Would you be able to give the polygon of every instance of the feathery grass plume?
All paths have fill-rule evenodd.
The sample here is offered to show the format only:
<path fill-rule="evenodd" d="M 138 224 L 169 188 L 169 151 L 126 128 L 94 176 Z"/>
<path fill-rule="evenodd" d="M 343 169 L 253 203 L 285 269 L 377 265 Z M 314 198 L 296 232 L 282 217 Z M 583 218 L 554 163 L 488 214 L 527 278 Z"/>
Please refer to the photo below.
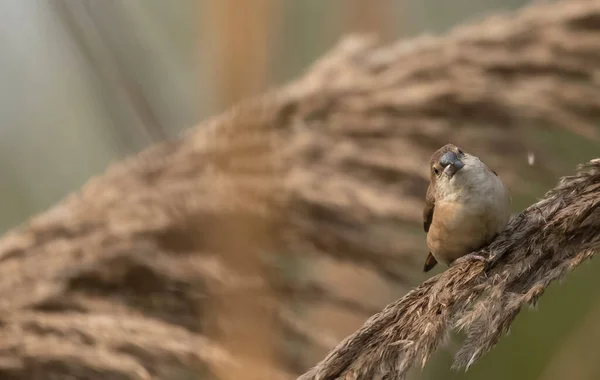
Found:
<path fill-rule="evenodd" d="M 340 379 L 369 379 L 373 378 L 404 379 L 408 370 L 415 364 L 424 365 L 430 356 L 448 335 L 452 327 L 467 331 L 467 338 L 455 359 L 455 368 L 465 368 L 491 349 L 509 327 L 523 305 L 533 305 L 551 282 L 561 277 L 594 253 L 600 246 L 600 209 L 600 158 L 579 167 L 576 175 L 562 178 L 556 188 L 546 194 L 545 198 L 525 210 L 511 221 L 506 230 L 491 244 L 478 252 L 487 258 L 485 262 L 477 261 L 463 262 L 428 280 L 371 318 L 356 332 L 333 349 L 322 362 L 298 379 L 305 380 Z"/>

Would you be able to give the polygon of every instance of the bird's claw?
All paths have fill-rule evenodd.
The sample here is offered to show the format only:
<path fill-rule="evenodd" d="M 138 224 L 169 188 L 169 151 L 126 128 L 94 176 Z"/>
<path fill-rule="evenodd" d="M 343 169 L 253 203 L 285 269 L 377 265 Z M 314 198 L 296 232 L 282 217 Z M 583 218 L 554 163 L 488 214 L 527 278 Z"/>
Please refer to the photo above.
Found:
<path fill-rule="evenodd" d="M 473 261 L 479 261 L 484 262 L 487 260 L 484 256 L 473 253 L 470 253 L 457 259 L 453 262 L 453 266 L 464 262 Z"/>

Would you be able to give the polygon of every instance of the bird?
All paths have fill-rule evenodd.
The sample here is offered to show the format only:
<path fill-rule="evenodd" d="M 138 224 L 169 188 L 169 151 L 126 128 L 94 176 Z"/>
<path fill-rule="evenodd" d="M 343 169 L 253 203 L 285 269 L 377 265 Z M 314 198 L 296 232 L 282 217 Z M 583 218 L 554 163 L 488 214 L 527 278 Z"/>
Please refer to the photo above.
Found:
<path fill-rule="evenodd" d="M 483 258 L 473 253 L 491 242 L 508 224 L 510 217 L 511 196 L 499 176 L 475 155 L 470 154 L 450 142 L 432 154 L 429 164 L 430 174 L 430 181 L 426 194 L 425 206 L 423 212 L 423 225 L 427 236 L 426 241 L 429 251 L 422 271 L 428 272 L 441 262 L 449 266 L 469 258 L 483 260 Z"/>

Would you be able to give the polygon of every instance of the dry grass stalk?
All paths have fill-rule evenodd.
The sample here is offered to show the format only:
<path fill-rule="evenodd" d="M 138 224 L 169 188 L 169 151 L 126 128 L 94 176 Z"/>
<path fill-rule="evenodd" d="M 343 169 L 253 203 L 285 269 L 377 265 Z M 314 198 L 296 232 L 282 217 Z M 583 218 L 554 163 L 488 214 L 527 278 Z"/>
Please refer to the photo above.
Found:
<path fill-rule="evenodd" d="M 479 251 L 488 258 L 486 262 L 475 261 L 461 263 L 430 279 L 368 320 L 363 327 L 337 346 L 321 363 L 299 378 L 303 380 L 340 379 L 403 379 L 410 368 L 416 364 L 424 365 L 434 350 L 444 342 L 452 327 L 466 331 L 467 338 L 455 359 L 455 368 L 467 368 L 494 346 L 502 334 L 506 332 L 523 306 L 534 304 L 552 281 L 559 279 L 583 261 L 591 257 L 600 246 L 600 158 L 578 168 L 577 175 L 563 178 L 555 189 L 547 193 L 544 199 L 531 206 L 513 219 L 505 231 L 489 246 Z"/>

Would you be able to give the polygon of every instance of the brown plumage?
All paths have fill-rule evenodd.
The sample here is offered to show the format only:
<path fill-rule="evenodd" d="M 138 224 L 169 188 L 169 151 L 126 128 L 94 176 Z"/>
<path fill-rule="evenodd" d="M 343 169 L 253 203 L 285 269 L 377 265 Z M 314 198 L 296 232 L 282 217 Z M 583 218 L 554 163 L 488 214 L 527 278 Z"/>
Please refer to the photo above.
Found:
<path fill-rule="evenodd" d="M 430 184 L 427 190 L 425 207 L 423 211 L 424 229 L 427 234 L 427 244 L 430 251 L 424 265 L 424 272 L 430 271 L 440 261 L 449 265 L 459 258 L 484 246 L 506 227 L 510 216 L 510 197 L 504 185 L 495 172 L 490 169 L 478 158 L 451 144 L 447 144 L 435 152 L 430 158 Z"/>

